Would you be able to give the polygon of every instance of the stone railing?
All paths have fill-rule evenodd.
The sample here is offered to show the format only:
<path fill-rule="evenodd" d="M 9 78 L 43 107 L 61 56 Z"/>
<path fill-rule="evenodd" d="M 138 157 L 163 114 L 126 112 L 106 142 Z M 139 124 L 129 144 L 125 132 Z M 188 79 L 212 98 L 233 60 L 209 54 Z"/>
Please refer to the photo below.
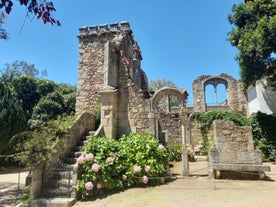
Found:
<path fill-rule="evenodd" d="M 129 22 L 125 21 L 122 21 L 120 24 L 118 23 L 105 24 L 89 26 L 90 27 L 86 26 L 79 28 L 79 32 L 80 32 L 78 36 L 90 35 L 102 33 L 108 32 L 112 32 L 123 31 L 130 30 L 130 26 Z"/>
<path fill-rule="evenodd" d="M 79 116 L 74 124 L 68 130 L 64 136 L 53 146 L 53 150 L 51 154 L 49 159 L 49 163 L 55 162 L 56 161 L 65 159 L 67 155 L 71 152 L 72 148 L 77 144 L 84 134 L 95 129 L 95 119 L 93 115 L 85 112 Z M 32 179 L 30 191 L 30 196 L 31 200 L 33 200 L 37 198 L 41 195 L 42 191 L 43 179 L 44 169 L 46 165 L 45 164 L 47 163 L 40 163 L 33 168 L 32 175 Z"/>

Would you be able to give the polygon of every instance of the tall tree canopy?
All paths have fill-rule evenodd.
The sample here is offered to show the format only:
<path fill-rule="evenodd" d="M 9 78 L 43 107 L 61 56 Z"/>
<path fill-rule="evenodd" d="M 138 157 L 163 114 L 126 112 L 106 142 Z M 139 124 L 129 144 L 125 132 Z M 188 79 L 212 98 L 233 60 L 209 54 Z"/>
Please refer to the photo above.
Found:
<path fill-rule="evenodd" d="M 160 89 L 164 87 L 178 88 L 177 87 L 176 85 L 172 80 L 168 79 L 158 79 L 160 78 L 156 79 L 150 81 L 150 86 L 149 84 L 150 91 L 154 91 L 155 92 Z"/>
<path fill-rule="evenodd" d="M 228 15 L 229 22 L 236 27 L 228 34 L 228 38 L 232 45 L 233 46 L 237 47 L 238 51 L 236 58 L 240 66 L 240 75 L 246 89 L 249 85 L 253 84 L 262 77 L 267 76 L 269 85 L 276 89 L 276 0 L 256 0 L 254 1 L 247 1 L 246 4 L 235 4 L 232 9 L 232 14 Z"/>

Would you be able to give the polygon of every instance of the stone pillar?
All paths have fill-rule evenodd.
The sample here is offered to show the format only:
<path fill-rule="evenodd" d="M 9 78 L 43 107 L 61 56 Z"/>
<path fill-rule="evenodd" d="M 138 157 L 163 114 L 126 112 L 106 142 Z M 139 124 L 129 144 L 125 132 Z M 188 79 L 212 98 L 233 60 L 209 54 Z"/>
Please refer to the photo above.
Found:
<path fill-rule="evenodd" d="M 42 192 L 43 176 L 44 164 L 40 163 L 35 166 L 32 172 L 32 180 L 30 188 L 30 200 L 34 200 L 41 196 Z"/>
<path fill-rule="evenodd" d="M 114 50 L 110 41 L 107 41 L 104 46 L 104 87 L 110 86 L 113 87 L 117 87 L 118 85 L 118 73 L 117 60 L 116 53 L 112 50 Z"/>
<path fill-rule="evenodd" d="M 213 178 L 215 177 L 214 165 L 217 163 L 219 163 L 219 157 L 218 150 L 215 144 L 214 144 L 209 152 L 209 167 L 208 172 L 209 170 L 209 176 Z"/>
<path fill-rule="evenodd" d="M 180 115 L 179 116 L 181 120 L 182 126 L 181 124 L 182 132 L 182 157 L 183 169 L 183 173 L 182 171 L 183 176 L 189 176 L 189 162 L 188 158 L 187 141 L 187 130 L 189 123 L 188 115 L 183 106 L 180 111 Z"/>
<path fill-rule="evenodd" d="M 155 114 L 153 112 L 149 112 L 148 115 L 149 122 L 150 126 L 149 129 L 149 133 L 156 137 L 157 137 L 156 130 L 156 129 Z"/>
<path fill-rule="evenodd" d="M 165 108 L 166 112 L 166 113 L 170 113 L 171 112 L 170 99 L 170 95 L 167 95 L 166 100 L 166 110 Z"/>
<path fill-rule="evenodd" d="M 102 91 L 98 92 L 101 94 L 101 124 L 103 125 L 105 136 L 111 138 L 117 138 L 117 118 L 118 96 L 117 89 L 115 89 L 112 87 L 105 87 Z"/>

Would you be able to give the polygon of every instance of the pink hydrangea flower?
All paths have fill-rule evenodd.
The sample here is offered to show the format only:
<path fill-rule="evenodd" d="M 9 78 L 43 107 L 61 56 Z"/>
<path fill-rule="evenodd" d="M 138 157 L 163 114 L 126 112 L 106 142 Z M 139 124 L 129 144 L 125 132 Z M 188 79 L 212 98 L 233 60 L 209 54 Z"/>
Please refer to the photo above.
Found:
<path fill-rule="evenodd" d="M 98 172 L 100 169 L 100 165 L 99 165 L 96 163 L 95 162 L 92 166 L 92 168 L 91 168 L 93 172 Z"/>
<path fill-rule="evenodd" d="M 149 183 L 148 182 L 148 177 L 147 176 L 143 176 L 142 178 L 142 182 L 145 184 Z"/>
<path fill-rule="evenodd" d="M 83 164 L 84 160 L 85 162 L 85 157 L 82 155 L 81 155 L 77 158 L 77 162 L 79 165 Z"/>
<path fill-rule="evenodd" d="M 102 188 L 102 184 L 101 183 L 97 183 L 97 187 L 96 185 L 97 189 L 101 189 Z"/>
<path fill-rule="evenodd" d="M 91 153 L 87 154 L 85 156 L 86 161 L 93 161 L 94 157 L 95 156 Z"/>
<path fill-rule="evenodd" d="M 165 151 L 165 147 L 161 144 L 160 143 L 159 148 L 161 151 Z"/>
<path fill-rule="evenodd" d="M 85 183 L 85 186 L 86 190 L 92 190 L 93 188 L 94 187 L 92 182 L 89 182 Z"/>
<path fill-rule="evenodd" d="M 114 160 L 114 158 L 110 156 L 111 157 L 109 157 L 105 160 L 111 164 L 113 164 Z"/>
<path fill-rule="evenodd" d="M 141 171 L 141 167 L 139 166 L 134 166 L 133 171 L 135 173 L 139 173 Z"/>
<path fill-rule="evenodd" d="M 127 176 L 126 175 L 122 175 L 122 179 L 125 181 L 127 178 Z"/>
<path fill-rule="evenodd" d="M 164 184 L 165 182 L 165 178 L 161 178 L 160 181 L 161 184 Z"/>
<path fill-rule="evenodd" d="M 167 170 L 167 174 L 171 176 L 172 176 L 172 172 L 169 170 Z"/>
<path fill-rule="evenodd" d="M 144 170 L 146 171 L 144 172 L 149 172 L 151 168 L 148 164 L 147 166 L 145 166 Z"/>

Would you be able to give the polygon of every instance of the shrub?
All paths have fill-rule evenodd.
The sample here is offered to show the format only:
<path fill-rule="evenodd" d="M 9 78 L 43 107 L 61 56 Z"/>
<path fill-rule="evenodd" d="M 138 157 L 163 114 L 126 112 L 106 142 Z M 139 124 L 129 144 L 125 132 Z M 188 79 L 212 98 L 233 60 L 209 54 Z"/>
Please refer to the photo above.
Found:
<path fill-rule="evenodd" d="M 171 143 L 167 145 L 167 149 L 169 153 L 169 161 L 181 161 L 182 159 L 182 143 L 178 143 L 174 142 L 175 143 Z"/>
<path fill-rule="evenodd" d="M 143 135 L 135 134 L 131 134 L 127 136 L 123 136 L 120 140 L 111 139 L 104 137 L 94 137 L 90 138 L 89 143 L 85 146 L 83 154 L 79 157 L 78 162 L 82 167 L 83 171 L 82 178 L 78 182 L 77 189 L 83 199 L 92 195 L 97 195 L 107 191 L 125 189 L 123 188 L 134 186 L 142 186 L 150 184 L 158 184 L 163 183 L 168 175 L 167 173 L 168 159 L 168 153 L 166 149 L 163 145 L 160 145 L 157 139 L 148 134 Z"/>

